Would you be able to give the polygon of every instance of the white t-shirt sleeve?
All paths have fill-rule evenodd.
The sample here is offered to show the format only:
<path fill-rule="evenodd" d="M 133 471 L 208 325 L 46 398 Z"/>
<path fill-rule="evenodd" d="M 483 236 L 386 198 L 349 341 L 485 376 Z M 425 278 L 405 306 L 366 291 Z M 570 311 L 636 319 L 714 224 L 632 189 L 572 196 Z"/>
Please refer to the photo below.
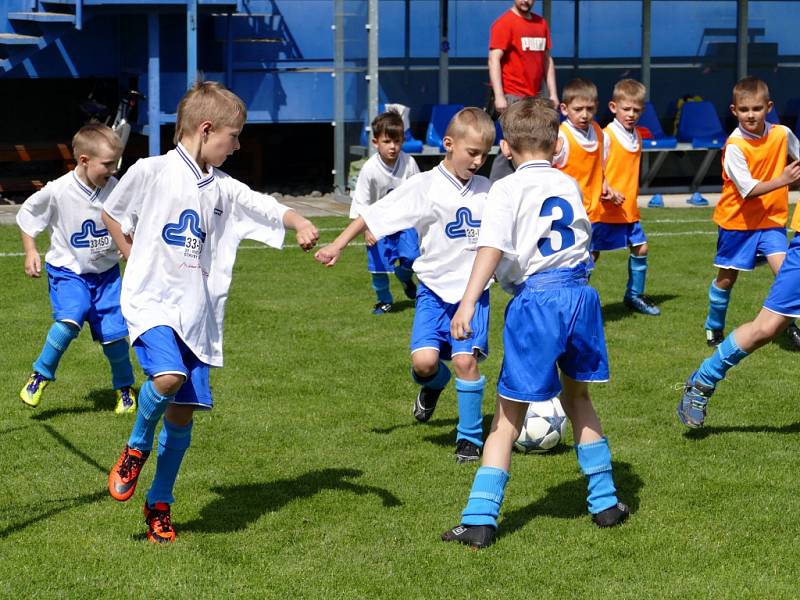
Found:
<path fill-rule="evenodd" d="M 610 138 L 610 134 L 605 131 L 602 132 L 603 154 L 603 166 L 605 167 L 610 150 L 610 146 L 611 142 Z"/>
<path fill-rule="evenodd" d="M 725 172 L 734 184 L 742 198 L 745 198 L 760 181 L 752 176 L 743 153 L 740 148 L 733 144 L 728 144 L 725 153 L 723 164 Z"/>
<path fill-rule="evenodd" d="M 362 215 L 364 210 L 372 203 L 372 194 L 371 187 L 373 178 L 370 175 L 370 162 L 366 162 L 359 173 L 355 189 L 351 197 L 350 218 L 354 219 Z"/>
<path fill-rule="evenodd" d="M 409 164 L 407 171 L 407 178 L 408 178 L 417 174 L 420 173 L 420 170 L 415 159 L 411 156 L 408 156 Z"/>
<path fill-rule="evenodd" d="M 480 231 L 477 244 L 478 247 L 491 247 L 501 250 L 504 254 L 517 255 L 517 250 L 514 243 L 515 235 L 515 211 L 510 194 L 501 181 L 494 184 L 490 190 L 487 199 L 482 218 Z"/>
<path fill-rule="evenodd" d="M 795 134 L 787 127 L 787 151 L 792 160 L 800 159 L 800 142 Z"/>
<path fill-rule="evenodd" d="M 562 141 L 561 151 L 555 155 L 553 159 L 552 164 L 555 168 L 562 169 L 566 166 L 568 162 L 569 148 L 569 144 L 565 134 L 560 130 L 558 134 L 558 138 Z"/>
<path fill-rule="evenodd" d="M 227 178 L 225 184 L 231 188 L 235 229 L 238 238 L 254 240 L 275 248 L 281 248 L 284 242 L 285 232 L 283 217 L 290 208 L 279 203 L 271 196 L 256 192 L 243 183 L 231 178 Z"/>
<path fill-rule="evenodd" d="M 135 231 L 138 222 L 143 200 L 146 196 L 146 191 L 152 181 L 147 175 L 147 171 L 141 158 L 138 162 L 131 166 L 110 194 L 103 204 L 103 209 L 108 215 L 119 223 L 124 234 L 129 235 Z"/>
<path fill-rule="evenodd" d="M 20 208 L 16 217 L 16 221 L 21 230 L 26 234 L 32 237 L 35 237 L 49 226 L 53 211 L 53 198 L 54 188 L 53 183 L 48 183 L 45 187 L 31 195 L 23 204 Z"/>
<path fill-rule="evenodd" d="M 361 215 L 365 220 L 369 229 L 377 239 L 410 228 L 419 226 L 428 220 L 434 220 L 435 217 L 430 210 L 431 206 L 425 195 L 425 186 L 421 185 L 420 177 L 414 177 L 406 182 L 366 209 Z"/>

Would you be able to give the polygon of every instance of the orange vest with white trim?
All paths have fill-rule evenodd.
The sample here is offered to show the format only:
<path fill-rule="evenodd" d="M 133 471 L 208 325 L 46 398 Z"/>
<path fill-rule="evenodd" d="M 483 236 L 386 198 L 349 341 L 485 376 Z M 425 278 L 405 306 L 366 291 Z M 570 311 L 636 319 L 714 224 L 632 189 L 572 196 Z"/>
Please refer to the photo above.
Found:
<path fill-rule="evenodd" d="M 568 154 L 568 162 L 560 169 L 575 179 L 578 183 L 583 196 L 583 204 L 591 222 L 595 222 L 602 192 L 603 176 L 603 133 L 601 128 L 593 121 L 590 126 L 594 129 L 598 147 L 590 153 L 577 141 L 568 124 L 562 123 L 559 128 L 564 134 L 569 145 Z"/>
<path fill-rule="evenodd" d="M 788 216 L 788 187 L 785 186 L 765 194 L 743 199 L 734 183 L 728 176 L 723 169 L 723 183 L 722 192 L 714 212 L 713 221 L 723 229 L 736 230 L 754 230 L 778 227 L 785 227 Z M 762 182 L 771 181 L 781 174 L 787 163 L 787 135 L 784 127 L 772 126 L 765 137 L 757 139 L 746 139 L 742 137 L 729 137 L 722 152 L 722 159 L 724 164 L 725 151 L 730 144 L 737 146 L 743 153 L 748 167 L 753 178 Z"/>
<path fill-rule="evenodd" d="M 638 208 L 639 176 L 641 158 L 642 140 L 640 133 L 636 131 L 638 142 L 638 150 L 634 152 L 629 151 L 617 139 L 611 127 L 607 126 L 604 130 L 604 134 L 609 138 L 610 144 L 605 166 L 605 176 L 607 185 L 616 191 L 624 195 L 624 203 L 618 206 L 610 202 L 598 202 L 598 209 L 596 218 L 591 222 L 616 223 L 632 223 L 640 221 L 640 213 Z"/>

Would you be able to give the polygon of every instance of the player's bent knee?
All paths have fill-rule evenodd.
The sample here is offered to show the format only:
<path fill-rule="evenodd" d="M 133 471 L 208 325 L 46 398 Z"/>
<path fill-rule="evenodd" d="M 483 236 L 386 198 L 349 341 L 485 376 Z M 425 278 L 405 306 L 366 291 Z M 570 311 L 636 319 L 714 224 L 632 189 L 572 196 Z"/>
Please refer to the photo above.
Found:
<path fill-rule="evenodd" d="M 461 379 L 475 379 L 479 376 L 476 358 L 470 354 L 458 354 L 452 357 L 452 363 L 457 376 Z"/>
<path fill-rule="evenodd" d="M 438 353 L 434 352 L 419 351 L 412 354 L 412 366 L 415 373 L 421 377 L 429 377 L 435 375 L 439 367 L 439 358 Z"/>
<path fill-rule="evenodd" d="M 185 381 L 185 376 L 169 373 L 153 377 L 153 385 L 157 393 L 163 396 L 175 396 Z"/>

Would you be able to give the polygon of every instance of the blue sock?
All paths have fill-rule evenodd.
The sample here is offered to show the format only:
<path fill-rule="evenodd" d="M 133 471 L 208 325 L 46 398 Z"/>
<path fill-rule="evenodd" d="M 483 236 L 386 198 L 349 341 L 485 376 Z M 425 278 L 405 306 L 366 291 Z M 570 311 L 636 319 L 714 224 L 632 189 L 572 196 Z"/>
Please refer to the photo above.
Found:
<path fill-rule="evenodd" d="M 628 279 L 625 297 L 639 297 L 644 294 L 647 270 L 647 256 L 639 256 L 629 255 L 628 268 Z"/>
<path fill-rule="evenodd" d="M 155 390 L 152 381 L 148 379 L 142 386 L 139 392 L 138 399 L 137 414 L 133 429 L 128 441 L 128 446 L 137 450 L 149 452 L 152 448 L 155 428 L 167 406 L 174 396 L 162 396 Z"/>
<path fill-rule="evenodd" d="M 718 345 L 713 354 L 702 363 L 695 376 L 696 380 L 705 385 L 716 388 L 716 384 L 724 378 L 728 370 L 737 364 L 749 354 L 740 349 L 736 343 L 733 331 Z"/>
<path fill-rule="evenodd" d="M 411 264 L 404 261 L 400 261 L 394 269 L 394 272 L 398 280 L 402 282 L 402 283 L 406 283 L 412 279 L 413 275 L 413 271 L 411 267 Z"/>
<path fill-rule="evenodd" d="M 371 273 L 372 282 L 372 286 L 376 293 L 377 299 L 380 303 L 387 303 L 391 304 L 393 300 L 389 285 L 389 279 L 387 273 Z"/>
<path fill-rule="evenodd" d="M 173 488 L 184 456 L 190 445 L 193 420 L 186 427 L 170 423 L 165 417 L 159 437 L 157 464 L 153 481 L 146 497 L 147 502 L 150 507 L 154 506 L 156 502 L 163 502 L 167 504 L 174 504 Z"/>
<path fill-rule="evenodd" d="M 604 437 L 599 440 L 589 443 L 576 445 L 576 452 L 579 465 L 581 470 L 587 478 L 588 495 L 587 499 L 588 507 L 590 514 L 596 514 L 617 504 L 616 489 L 613 481 L 610 449 L 606 438 Z"/>
<path fill-rule="evenodd" d="M 458 403 L 458 410 L 459 418 L 457 426 L 457 440 L 466 439 L 480 447 L 483 447 L 482 410 L 482 405 L 485 382 L 485 377 L 481 376 L 479 380 L 469 381 L 456 378 L 456 388 Z"/>
<path fill-rule="evenodd" d="M 480 467 L 476 473 L 467 504 L 462 514 L 461 524 L 470 526 L 487 525 L 497 528 L 496 521 L 503 501 L 505 487 L 509 478 L 509 473 L 501 469 L 493 467 Z"/>
<path fill-rule="evenodd" d="M 77 337 L 81 330 L 74 326 L 61 321 L 55 321 L 49 330 L 43 347 L 39 356 L 33 364 L 33 370 L 50 380 L 54 380 L 57 367 L 62 356 L 73 339 Z"/>
<path fill-rule="evenodd" d="M 451 378 L 451 374 L 447 366 L 441 361 L 439 361 L 438 366 L 439 367 L 436 373 L 429 377 L 421 377 L 412 368 L 411 372 L 412 378 L 418 385 L 426 387 L 430 389 L 443 389 L 447 384 Z"/>
<path fill-rule="evenodd" d="M 705 325 L 705 329 L 712 330 L 724 330 L 727 310 L 730 299 L 731 290 L 724 290 L 719 288 L 715 285 L 715 281 L 712 280 L 709 289 L 709 308 Z"/>
<path fill-rule="evenodd" d="M 118 389 L 128 386 L 132 386 L 134 382 L 134 378 L 127 339 L 123 338 L 101 346 L 103 351 L 111 366 L 112 378 L 112 385 L 113 389 Z"/>

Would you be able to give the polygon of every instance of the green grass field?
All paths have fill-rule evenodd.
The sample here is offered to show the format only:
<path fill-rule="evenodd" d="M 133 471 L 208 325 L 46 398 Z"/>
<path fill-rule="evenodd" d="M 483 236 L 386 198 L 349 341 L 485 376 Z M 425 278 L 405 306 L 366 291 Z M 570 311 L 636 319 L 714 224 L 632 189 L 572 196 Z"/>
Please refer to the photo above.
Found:
<path fill-rule="evenodd" d="M 370 316 L 372 298 L 362 248 L 350 248 L 335 269 L 324 269 L 294 246 L 280 252 L 245 243 L 239 253 L 226 315 L 225 367 L 211 374 L 216 410 L 197 416 L 192 445 L 178 479 L 173 516 L 179 540 L 170 547 L 151 547 L 145 540 L 141 507 L 156 461 L 146 464 L 140 488 L 128 504 L 118 504 L 106 494 L 106 475 L 129 435 L 132 419 L 114 417 L 107 362 L 86 331 L 72 344 L 38 410 L 28 410 L 17 398 L 51 321 L 45 281 L 25 278 L 16 228 L 0 226 L 0 366 L 3 402 L 0 417 L 0 597 L 481 598 L 794 598 L 798 597 L 800 412 L 795 385 L 798 357 L 782 339 L 763 348 L 736 368 L 711 401 L 707 428 L 691 436 L 676 421 L 677 386 L 708 353 L 702 330 L 716 238 L 708 209 L 661 209 L 642 213 L 651 246 L 648 291 L 664 311 L 658 318 L 630 314 L 621 304 L 626 275 L 626 252 L 604 254 L 592 279 L 603 299 L 612 381 L 590 388 L 612 447 L 619 496 L 633 508 L 629 523 L 612 531 L 595 529 L 585 511 L 585 485 L 569 443 L 544 456 L 515 454 L 497 544 L 481 553 L 439 541 L 439 533 L 458 522 L 476 466 L 455 464 L 453 453 L 456 417 L 454 390 L 447 389 L 430 424 L 417 425 L 409 412 L 416 390 L 409 377 L 408 342 L 414 306 L 403 299 L 388 316 Z M 773 278 L 766 267 L 739 279 L 728 316 L 731 326 L 754 317 Z M 502 356 L 501 333 L 505 293 L 493 289 L 491 355 L 481 368 L 488 379 L 485 407 L 487 428 L 494 407 L 493 392 Z M 346 219 L 315 219 L 329 242 Z"/>

